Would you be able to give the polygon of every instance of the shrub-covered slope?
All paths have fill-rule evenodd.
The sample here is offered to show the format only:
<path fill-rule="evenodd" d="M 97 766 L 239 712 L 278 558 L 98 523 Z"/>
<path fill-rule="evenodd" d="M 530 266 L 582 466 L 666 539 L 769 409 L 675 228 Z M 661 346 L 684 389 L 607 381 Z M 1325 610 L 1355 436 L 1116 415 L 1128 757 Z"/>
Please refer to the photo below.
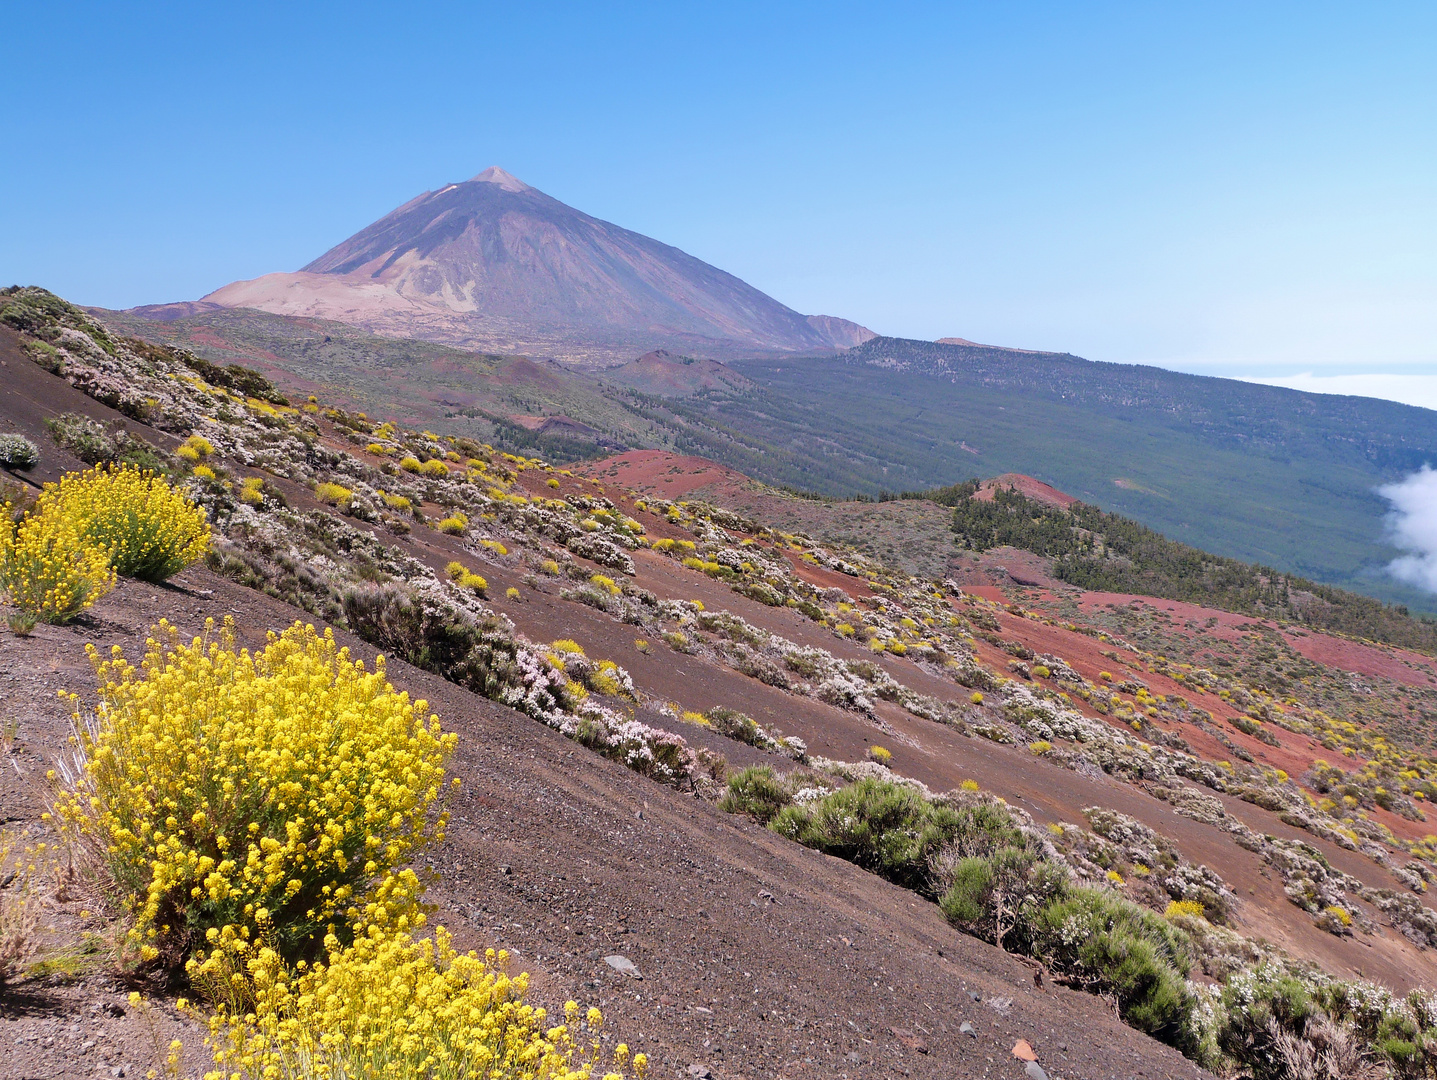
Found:
<path fill-rule="evenodd" d="M 799 1075 L 809 1065 L 849 1076 L 975 1070 L 1025 1038 L 1059 1075 L 1185 1069 L 1164 1042 L 1221 1071 L 1275 1069 L 1336 1033 L 1368 1063 L 1396 1076 L 1428 1052 L 1428 997 L 1437 918 L 1425 902 L 1435 856 L 1424 809 L 1437 790 L 1437 765 L 1387 712 L 1410 717 L 1433 680 L 1425 658 L 1191 606 L 1132 618 L 1063 585 L 1023 596 L 902 573 L 864 555 L 691 500 L 647 496 L 472 441 L 415 430 L 313 401 L 290 405 L 210 382 L 178 353 L 139 351 L 62 306 L 20 335 L 5 333 L 5 418 L 40 442 L 36 479 L 147 449 L 207 515 L 215 536 L 207 566 L 182 572 L 173 593 L 126 578 L 70 629 L 4 639 L 16 656 L 10 699 L 35 710 L 20 738 L 47 755 L 64 746 L 67 726 L 45 650 L 66 689 L 94 694 L 80 644 L 134 644 L 162 614 L 191 632 L 207 614 L 235 614 L 243 643 L 290 623 L 296 607 L 337 627 L 343 642 L 386 653 L 395 683 L 425 697 L 458 738 L 450 768 L 464 781 L 443 843 L 421 858 L 441 920 L 476 943 L 514 946 L 546 1001 L 597 1001 L 612 1032 L 672 1069 L 700 1061 L 715 1074 Z M 1328 656 L 1281 692 L 1234 661 L 1281 655 L 1280 646 Z M 18 775 L 6 797 L 33 823 L 49 797 Z M 1301 1005 L 1253 1028 L 1246 1020 L 1277 999 Z M 1108 994 L 1138 1033 L 1120 1028 L 1091 991 Z M 97 954 L 83 978 L 105 979 L 113 960 Z"/>
<path fill-rule="evenodd" d="M 835 497 L 923 489 L 963 476 L 1018 472 L 1037 476 L 1099 508 L 1121 513 L 1195 547 L 1429 611 L 1430 599 L 1382 573 L 1393 554 L 1382 533 L 1386 506 L 1374 489 L 1437 457 L 1437 424 L 1431 411 L 1377 400 L 1314 394 L 1054 354 L 876 338 L 836 358 L 732 361 L 732 378 L 646 393 L 620 372 L 608 381 L 520 360 L 478 356 L 422 342 L 385 340 L 339 324 L 241 311 L 200 312 L 169 323 L 104 312 L 127 333 L 182 344 L 214 361 L 243 360 L 278 373 L 287 384 L 354 409 L 399 415 L 416 424 L 566 461 L 623 446 L 657 448 L 714 459 L 770 483 Z M 592 430 L 536 435 L 522 425 L 535 414 L 570 416 Z"/>

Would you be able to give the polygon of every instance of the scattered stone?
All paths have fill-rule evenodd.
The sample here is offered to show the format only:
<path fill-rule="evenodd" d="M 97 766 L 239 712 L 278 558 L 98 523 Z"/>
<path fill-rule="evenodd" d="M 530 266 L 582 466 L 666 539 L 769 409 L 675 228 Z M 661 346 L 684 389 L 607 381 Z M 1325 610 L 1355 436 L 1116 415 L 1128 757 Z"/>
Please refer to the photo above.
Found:
<path fill-rule="evenodd" d="M 688 1066 L 687 1073 L 698 1080 L 710 1080 L 712 1073 L 708 1066 L 699 1063 L 695 1063 Z"/>
<path fill-rule="evenodd" d="M 636 979 L 642 980 L 643 976 L 632 961 L 621 955 L 608 955 L 603 958 L 605 963 L 620 973 Z"/>
<path fill-rule="evenodd" d="M 1024 1061 L 1037 1061 L 1037 1056 L 1031 1045 L 1025 1040 L 1019 1039 L 1012 1048 L 1012 1053 L 1014 1057 Z"/>
<path fill-rule="evenodd" d="M 889 1028 L 890 1032 L 901 1044 L 918 1053 L 923 1054 L 929 1053 L 929 1048 L 923 1039 L 907 1029 L 897 1028 Z"/>
<path fill-rule="evenodd" d="M 1047 1074 L 1036 1061 L 1028 1061 L 1025 1066 L 1025 1074 L 1032 1080 L 1048 1080 Z"/>
<path fill-rule="evenodd" d="M 973 1025 L 969 1021 L 965 1021 L 960 1025 L 959 1032 L 966 1034 L 975 1039 L 977 1038 L 977 1034 Z"/>

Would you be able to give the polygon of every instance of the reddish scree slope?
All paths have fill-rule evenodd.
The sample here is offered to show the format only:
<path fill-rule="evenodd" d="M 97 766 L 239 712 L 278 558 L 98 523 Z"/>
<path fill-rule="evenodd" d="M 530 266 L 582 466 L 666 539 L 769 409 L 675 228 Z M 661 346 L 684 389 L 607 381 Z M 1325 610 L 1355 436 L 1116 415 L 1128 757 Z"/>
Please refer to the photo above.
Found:
<path fill-rule="evenodd" d="M 1190 1064 L 1116 1023 L 1094 998 L 1033 985 L 1020 962 L 954 932 L 930 906 L 852 867 L 811 853 L 591 756 L 525 718 L 399 664 L 390 665 L 395 682 L 429 698 L 462 735 L 458 770 L 467 782 L 449 847 L 436 854 L 442 921 L 461 928 L 466 943 L 511 946 L 548 1003 L 570 996 L 605 1007 L 617 1032 L 674 1069 L 705 1061 L 719 1078 L 770 1076 L 1015 1075 L 1006 1048 L 1026 1037 L 1059 1075 L 1193 1075 Z M 1242 896 L 1237 924 L 1339 974 L 1365 974 L 1401 987 L 1437 983 L 1433 958 L 1385 929 L 1363 940 L 1325 935 L 1284 900 L 1279 880 L 1220 830 L 1174 815 L 1168 805 L 1112 778 L 1064 771 L 1018 747 L 971 739 L 882 702 L 877 721 L 774 688 L 698 657 L 636 647 L 631 627 L 559 596 L 518 566 L 485 565 L 495 605 L 533 639 L 575 638 L 591 656 L 618 659 L 647 693 L 698 709 L 725 704 L 806 740 L 815 753 L 855 761 L 879 737 L 893 750 L 893 769 L 942 790 L 971 777 L 1045 821 L 1080 821 L 1083 806 L 1112 806 L 1175 838 L 1185 854 L 1218 870 Z M 81 643 L 134 645 L 161 614 L 193 630 L 206 615 L 235 614 L 249 638 L 298 616 L 294 610 L 196 569 L 169 591 L 125 586 L 75 630 L 44 630 L 30 641 L 0 637 L 0 696 L 36 709 L 22 736 L 37 761 L 60 751 L 69 726 L 53 690 L 89 685 Z M 875 657 L 787 609 L 766 607 L 666 558 L 640 550 L 633 583 L 662 597 L 697 599 L 790 638 L 853 659 Z M 678 535 L 662 517 L 638 508 L 634 492 L 607 474 L 628 469 L 649 484 L 747 485 L 743 476 L 703 460 L 640 452 L 596 465 L 605 493 L 656 537 Z M 68 410 L 114 416 L 9 352 L 0 418 L 40 436 L 42 416 Z M 1089 679 L 1104 669 L 1124 674 L 1086 635 L 999 610 L 1001 635 L 1064 657 Z M 1266 810 L 1225 798 L 1228 812 L 1261 832 L 1304 838 L 1345 871 L 1390 888 L 1394 881 L 1367 859 L 1292 830 Z M 463 541 L 421 527 L 396 543 L 436 568 L 464 554 Z M 951 699 L 966 691 L 902 658 L 877 659 L 917 691 Z M 1313 748 L 1293 736 L 1274 749 L 1233 732 L 1234 741 L 1292 771 Z M 863 596 L 862 580 L 794 560 L 795 569 L 813 582 Z M 23 817 L 38 809 L 43 792 L 0 781 L 0 801 Z M 625 982 L 601 962 L 612 951 L 629 955 L 646 975 L 642 983 Z M 276 480 L 296 510 L 320 509 L 308 490 Z M 586 480 L 560 477 L 562 497 L 595 492 Z M 736 765 L 765 759 L 727 742 L 722 749 Z M 1177 693 L 1178 686 L 1134 668 L 1157 693 Z M 993 1011 L 969 998 L 968 989 L 1010 1005 Z M 521 485 L 546 494 L 542 474 L 525 473 Z M 1008 657 L 983 642 L 983 659 L 1000 667 Z M 964 1018 L 978 1026 L 976 1041 L 956 1033 Z M 46 471 L 73 465 L 47 449 Z M 1219 717 L 1224 703 L 1199 699 Z"/>
<path fill-rule="evenodd" d="M 1174 838 L 1190 860 L 1209 864 L 1234 886 L 1243 901 L 1236 922 L 1244 933 L 1269 940 L 1336 973 L 1374 977 L 1404 989 L 1437 981 L 1437 958 L 1394 933 L 1382 932 L 1363 941 L 1324 933 L 1286 900 L 1280 880 L 1261 860 L 1212 828 L 1174 814 L 1166 804 L 1111 778 L 1087 778 L 1049 765 L 1018 748 L 995 746 L 916 719 L 895 706 L 880 708 L 886 744 L 894 751 L 894 769 L 942 790 L 971 777 L 1033 813 L 1041 821 L 1082 821 L 1081 808 L 1098 804 L 1115 808 Z M 1240 713 L 1230 702 L 1147 670 L 1132 657 L 1128 663 L 1111 659 L 1112 650 L 1089 634 L 998 609 L 999 635 L 1039 653 L 1061 657 L 1095 684 L 1107 670 L 1116 682 L 1137 677 L 1156 694 L 1184 697 L 1212 713 L 1232 742 L 1259 763 L 1302 777 L 1317 759 L 1334 757 L 1312 738 L 1271 726 L 1280 745 L 1268 745 L 1226 723 Z M 605 482 L 605 492 L 659 536 L 665 535 L 663 518 L 633 508 L 630 488 L 675 499 L 691 495 L 723 505 L 726 496 L 750 490 L 753 482 L 738 472 L 704 459 L 652 451 L 633 451 L 592 464 L 584 472 Z M 793 613 L 763 606 L 666 560 L 641 554 L 636 582 L 662 596 L 697 598 L 799 642 L 825 648 L 844 658 L 874 658 L 862 645 L 842 642 Z M 721 685 L 737 702 L 721 701 L 809 740 L 816 753 L 853 760 L 879 733 L 849 713 L 778 693 L 747 679 L 739 687 L 726 680 Z M 1327 665 L 1356 673 L 1378 673 L 1412 682 L 1435 678 L 1431 658 L 1323 635 L 1288 633 L 1295 648 Z M 1276 814 L 1225 796 L 1226 811 L 1259 832 L 1313 844 L 1339 869 L 1380 888 L 1401 888 L 1400 883 L 1373 861 L 1282 823 Z M 1081 595 L 1080 608 L 1090 611 L 1112 602 L 1160 605 L 1182 619 L 1217 620 L 1213 632 L 1234 635 L 1255 619 L 1190 604 L 1094 593 Z M 940 677 L 929 677 L 904 660 L 883 657 L 896 676 L 917 691 L 951 699 L 959 689 Z M 856 598 L 870 593 L 862 580 L 791 558 L 796 572 L 821 588 L 839 587 Z M 1188 725 L 1179 731 L 1195 753 L 1209 761 L 1227 760 L 1233 753 L 1210 736 Z M 1369 815 L 1401 837 L 1416 839 L 1434 831 L 1430 822 L 1414 822 L 1378 808 Z M 1002 671 L 1012 657 L 981 639 L 976 646 L 981 660 Z M 1000 587 L 963 585 L 964 590 L 1002 604 L 1010 599 Z M 1073 704 L 1087 714 L 1121 728 L 1075 697 Z M 1177 732 L 1177 725 L 1157 720 L 1157 727 Z M 676 697 L 683 686 L 671 678 Z M 1360 768 L 1360 757 L 1344 764 Z"/>
<path fill-rule="evenodd" d="M 1014 489 L 1020 494 L 1043 504 L 1060 508 L 1066 508 L 1079 501 L 1075 498 L 1040 480 L 1020 473 L 1006 473 L 983 481 L 974 497 L 983 501 L 992 501 L 995 489 Z"/>
<path fill-rule="evenodd" d="M 589 753 L 533 721 L 394 660 L 387 669 L 394 684 L 427 702 L 461 738 L 453 771 L 463 779 L 447 841 L 432 854 L 438 921 L 456 931 L 461 947 L 507 947 L 534 978 L 533 999 L 554 1008 L 568 998 L 603 1007 L 611 1034 L 648 1053 L 664 1077 L 700 1064 L 716 1079 L 1021 1075 L 1009 1049 L 1024 1038 L 1056 1076 L 1202 1076 L 1173 1051 L 1123 1026 L 1100 999 L 1059 987 L 1036 987 L 1025 964 L 952 929 L 932 905 L 838 860 L 818 855 Z M 312 616 L 196 567 L 161 588 L 127 580 L 72 627 L 40 626 L 28 639 L 0 633 L 0 707 L 22 717 L 13 769 L 0 770 L 0 810 L 13 820 L 35 820 L 48 802 L 43 772 L 68 745 L 69 709 L 56 690 L 93 691 L 85 643 L 138 656 L 151 624 L 168 617 L 185 636 L 201 631 L 205 618 L 235 617 L 243 644 L 257 646 L 266 632 Z M 521 596 L 500 606 L 537 640 L 574 636 L 595 656 L 614 656 L 630 666 L 641 685 L 668 691 L 691 708 L 729 702 L 772 721 L 773 712 L 836 755 L 855 757 L 872 736 L 854 717 L 818 704 L 799 721 L 791 699 L 732 672 L 672 654 L 653 656 L 635 651 L 629 628 L 526 583 L 520 568 L 491 573 L 495 596 L 513 584 Z M 102 963 L 34 987 L 19 1006 L 0 1005 L 0 1037 L 16 1075 L 88 1075 L 96 1061 L 142 1074 L 148 1062 L 151 1023 L 125 1006 L 126 987 Z M 0 427 L 42 438 L 44 418 L 72 410 L 110 421 L 118 416 L 28 363 L 0 332 Z M 715 582 L 646 554 L 639 574 L 649 588 L 731 604 Z M 161 1040 L 182 1039 L 189 1073 L 206 1067 L 198 1031 L 158 994 L 153 1016 Z M 463 551 L 459 540 L 421 527 L 401 542 L 409 553 L 439 566 Z M 81 464 L 47 442 L 36 482 Z M 275 479 L 300 512 L 320 509 L 307 489 Z M 644 979 L 625 979 L 602 960 L 613 953 L 632 958 Z M 67 1038 L 60 1026 L 72 1023 L 105 1034 L 98 1047 Z M 915 737 L 899 757 L 916 765 L 932 754 Z M 84 926 L 77 901 L 56 915 L 70 926 Z M 340 640 L 367 658 L 375 650 L 341 631 Z M 953 771 L 939 757 L 927 774 L 937 783 Z M 646 515 L 652 534 L 663 536 L 667 523 Z M 732 761 L 746 765 L 741 746 L 726 745 Z M 135 425 L 148 438 L 173 446 L 156 431 Z M 581 482 L 565 478 L 564 494 L 578 494 Z M 631 496 L 608 489 L 632 511 Z"/>

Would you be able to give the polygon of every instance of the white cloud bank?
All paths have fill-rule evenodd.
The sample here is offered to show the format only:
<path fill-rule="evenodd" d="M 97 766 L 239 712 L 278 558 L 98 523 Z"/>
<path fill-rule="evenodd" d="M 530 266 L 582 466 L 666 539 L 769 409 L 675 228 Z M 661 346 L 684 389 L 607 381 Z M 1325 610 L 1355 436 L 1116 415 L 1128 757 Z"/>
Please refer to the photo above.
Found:
<path fill-rule="evenodd" d="M 1242 381 L 1289 388 L 1314 393 L 1361 396 L 1383 399 L 1420 407 L 1437 410 L 1437 374 L 1362 373 L 1327 375 L 1319 375 L 1309 372 L 1282 376 L 1262 377 L 1238 376 Z"/>
<path fill-rule="evenodd" d="M 1424 464 L 1422 468 L 1397 482 L 1379 487 L 1378 492 L 1393 504 L 1389 524 L 1394 545 L 1410 553 L 1390 562 L 1388 569 L 1398 579 L 1433 593 L 1437 593 L 1437 471 Z"/>

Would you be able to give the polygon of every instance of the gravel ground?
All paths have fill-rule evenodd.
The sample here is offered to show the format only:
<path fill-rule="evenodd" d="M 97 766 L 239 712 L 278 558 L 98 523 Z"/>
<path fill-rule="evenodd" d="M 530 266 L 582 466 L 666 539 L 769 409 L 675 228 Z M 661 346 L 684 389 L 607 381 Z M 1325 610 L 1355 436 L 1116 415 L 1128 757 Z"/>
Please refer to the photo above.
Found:
<path fill-rule="evenodd" d="M 533 977 L 532 999 L 554 1008 L 570 997 L 605 1010 L 608 1039 L 648 1053 L 660 1078 L 1030 1076 L 1010 1051 L 1019 1038 L 1031 1043 L 1049 1077 L 1203 1076 L 1179 1055 L 1123 1026 L 1101 999 L 1051 986 L 1038 988 L 1023 962 L 951 929 L 932 905 L 838 860 L 819 855 L 588 753 L 537 723 L 396 661 L 389 668 L 394 684 L 424 698 L 460 739 L 452 770 L 464 780 L 447 842 L 432 853 L 437 917 L 468 947 L 504 946 Z M 0 779 L 0 817 L 33 823 L 44 806 L 43 771 L 65 746 L 70 723 L 57 691 L 93 688 L 83 644 L 120 645 L 136 657 L 149 626 L 163 614 L 188 632 L 198 630 L 206 616 L 234 615 L 249 644 L 298 616 L 295 609 L 194 568 L 163 588 L 127 581 L 71 628 L 41 627 L 30 638 L 0 635 L 0 710 L 20 723 L 13 762 Z M 204 1067 L 201 1032 L 175 1014 L 171 996 L 150 986 L 151 1009 L 137 1013 L 102 949 L 58 972 L 27 981 L 0 1004 L 0 1077 L 143 1076 L 158 1046 L 181 1038 L 190 1072 Z M 52 902 L 49 918 L 58 939 L 101 928 L 99 920 L 79 921 L 80 898 Z M 622 956 L 637 970 L 624 975 L 608 959 Z M 363 655 L 373 649 L 342 634 Z"/>

